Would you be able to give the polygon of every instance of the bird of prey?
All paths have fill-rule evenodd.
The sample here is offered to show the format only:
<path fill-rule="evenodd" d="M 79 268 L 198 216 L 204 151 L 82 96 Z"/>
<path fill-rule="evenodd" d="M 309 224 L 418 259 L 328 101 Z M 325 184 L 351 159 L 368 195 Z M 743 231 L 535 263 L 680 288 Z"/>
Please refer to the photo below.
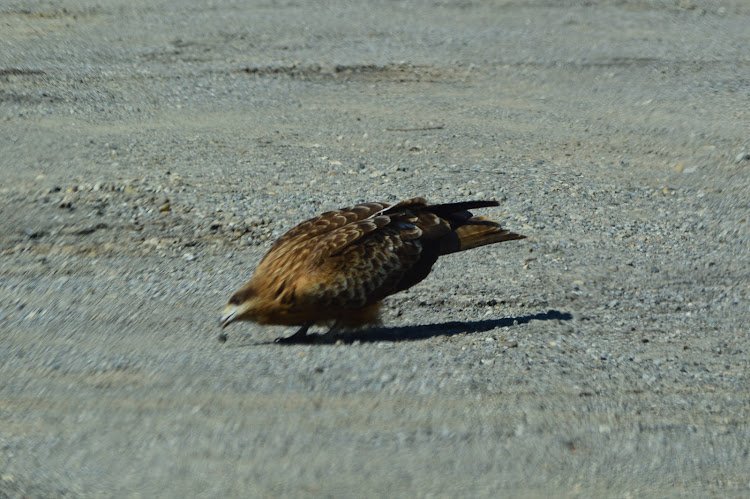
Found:
<path fill-rule="evenodd" d="M 280 338 L 276 342 L 310 342 L 307 330 L 312 325 L 330 325 L 331 329 L 352 328 L 377 323 L 380 303 L 383 298 L 411 287 L 426 278 L 438 257 L 493 243 L 526 238 L 504 229 L 498 222 L 470 213 L 470 209 L 498 206 L 497 201 L 470 201 L 445 204 L 430 204 L 423 198 L 417 197 L 392 205 L 381 203 L 366 203 L 325 213 L 299 224 L 276 241 L 257 267 L 251 280 L 232 295 L 221 316 L 221 327 L 243 320 L 270 325 L 301 326 L 292 337 Z"/>

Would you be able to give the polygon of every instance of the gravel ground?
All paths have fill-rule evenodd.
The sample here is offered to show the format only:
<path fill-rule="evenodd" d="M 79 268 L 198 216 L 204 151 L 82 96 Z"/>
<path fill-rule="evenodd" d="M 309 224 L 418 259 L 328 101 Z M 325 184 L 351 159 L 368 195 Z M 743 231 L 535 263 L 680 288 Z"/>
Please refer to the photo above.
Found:
<path fill-rule="evenodd" d="M 475 2 L 261 2 L 5 0 L 0 12 L 0 497 L 79 496 L 497 496 L 749 496 L 750 492 L 750 285 L 750 7 L 743 1 Z M 292 330 L 243 324 L 230 327 L 227 343 L 219 343 L 218 315 L 230 293 L 246 281 L 272 241 L 300 221 L 322 211 L 365 201 L 394 201 L 417 195 L 439 202 L 494 197 L 502 206 L 483 211 L 530 238 L 445 257 L 425 282 L 385 301 L 382 327 L 311 345 L 275 345 L 269 340 Z"/>

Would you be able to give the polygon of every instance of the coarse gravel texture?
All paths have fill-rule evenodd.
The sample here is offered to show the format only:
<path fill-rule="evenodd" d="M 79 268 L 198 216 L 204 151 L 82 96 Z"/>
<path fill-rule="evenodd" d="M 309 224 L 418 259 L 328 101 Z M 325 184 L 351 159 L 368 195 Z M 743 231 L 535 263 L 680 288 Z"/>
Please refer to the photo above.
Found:
<path fill-rule="evenodd" d="M 0 6 L 0 497 L 335 497 L 750 496 L 750 60 L 750 4 L 743 1 L 564 1 L 264 2 L 4 0 Z M 297 223 L 326 210 L 366 201 L 395 201 L 419 195 L 435 202 L 493 198 L 502 205 L 481 212 L 530 237 L 442 258 L 426 281 L 385 301 L 382 327 L 325 338 L 311 345 L 278 345 L 271 339 L 294 332 L 289 328 L 231 325 L 226 343 L 219 342 L 218 314 L 231 293 L 246 281 L 272 241 Z"/>

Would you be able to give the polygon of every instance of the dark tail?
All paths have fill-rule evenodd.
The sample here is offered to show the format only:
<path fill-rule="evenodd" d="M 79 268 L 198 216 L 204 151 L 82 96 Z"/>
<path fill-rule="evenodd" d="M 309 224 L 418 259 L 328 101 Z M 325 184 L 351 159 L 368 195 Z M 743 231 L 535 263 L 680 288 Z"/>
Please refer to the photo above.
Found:
<path fill-rule="evenodd" d="M 526 238 L 526 236 L 503 229 L 498 222 L 482 217 L 472 217 L 440 240 L 440 254 L 443 255 L 466 250 L 490 244 L 501 242 Z"/>
<path fill-rule="evenodd" d="M 470 201 L 433 205 L 428 205 L 427 209 L 431 212 L 434 213 L 442 218 L 450 219 L 451 215 L 455 216 L 473 209 L 499 206 L 498 201 L 492 201 L 486 200 L 484 201 Z"/>
<path fill-rule="evenodd" d="M 498 201 L 485 200 L 468 201 L 433 205 L 429 205 L 424 198 L 413 198 L 399 203 L 391 207 L 386 211 L 395 211 L 406 208 L 433 214 L 449 224 L 452 230 L 447 234 L 439 236 L 438 255 L 443 255 L 466 250 L 494 243 L 526 238 L 526 236 L 503 229 L 499 223 L 481 216 L 473 216 L 469 210 L 488 207 L 494 207 L 499 205 Z M 438 227 L 437 223 L 426 223 L 419 227 L 425 232 Z M 443 231 L 438 229 L 439 234 Z"/>

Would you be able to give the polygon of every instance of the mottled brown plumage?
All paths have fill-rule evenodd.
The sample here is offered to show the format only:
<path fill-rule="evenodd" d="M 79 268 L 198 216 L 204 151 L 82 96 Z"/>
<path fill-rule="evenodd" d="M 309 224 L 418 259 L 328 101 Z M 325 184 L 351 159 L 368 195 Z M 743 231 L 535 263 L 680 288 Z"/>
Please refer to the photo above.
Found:
<path fill-rule="evenodd" d="M 233 321 L 248 320 L 264 324 L 302 326 L 293 337 L 296 341 L 304 338 L 310 325 L 330 323 L 335 327 L 356 327 L 377 322 L 379 303 L 385 297 L 413 286 L 426 277 L 439 256 L 493 243 L 524 238 L 525 236 L 502 229 L 499 223 L 482 217 L 475 217 L 467 210 L 498 205 L 496 201 L 476 201 L 431 205 L 423 198 L 415 198 L 393 205 L 382 203 L 367 203 L 322 214 L 295 227 L 276 241 L 257 267 L 251 280 L 232 295 L 222 315 L 221 325 L 225 327 Z"/>

